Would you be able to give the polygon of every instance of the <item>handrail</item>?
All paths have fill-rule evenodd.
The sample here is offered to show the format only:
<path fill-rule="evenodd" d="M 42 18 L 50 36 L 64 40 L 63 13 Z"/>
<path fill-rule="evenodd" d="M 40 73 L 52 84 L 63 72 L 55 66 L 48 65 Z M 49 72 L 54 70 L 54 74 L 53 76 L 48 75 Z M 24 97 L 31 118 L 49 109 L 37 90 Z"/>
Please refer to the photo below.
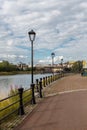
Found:
<path fill-rule="evenodd" d="M 3 111 L 8 108 L 19 102 L 19 100 L 17 100 L 17 101 L 11 104 L 6 107 L 5 107 L 2 109 L 0 109 L 0 112 Z"/>
<path fill-rule="evenodd" d="M 14 97 L 18 95 L 18 93 L 17 93 L 13 95 L 12 95 L 0 100 L 0 102 L 1 102 L 10 98 Z"/>

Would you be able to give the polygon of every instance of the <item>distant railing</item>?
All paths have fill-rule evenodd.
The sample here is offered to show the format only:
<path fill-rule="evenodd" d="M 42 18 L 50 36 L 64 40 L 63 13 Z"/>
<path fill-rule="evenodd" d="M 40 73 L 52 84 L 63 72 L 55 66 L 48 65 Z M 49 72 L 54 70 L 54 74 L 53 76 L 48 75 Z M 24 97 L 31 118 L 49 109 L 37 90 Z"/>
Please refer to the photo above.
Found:
<path fill-rule="evenodd" d="M 21 87 L 22 88 L 17 88 L 19 89 L 15 92 L 17 93 L 1 100 L 0 101 L 0 124 L 1 124 L 6 121 L 10 118 L 12 118 L 12 116 L 20 115 L 24 115 L 25 113 L 24 109 L 26 105 L 30 104 L 32 101 L 32 93 L 31 88 L 26 90 L 25 90 Z M 36 94 L 35 95 L 39 94 L 38 95 L 38 97 L 42 98 L 43 97 L 42 88 L 45 87 L 46 87 L 56 80 L 64 76 L 62 75 L 64 74 L 54 74 L 56 75 L 52 74 L 54 75 L 44 77 L 39 79 L 36 79 L 35 86 L 34 90 Z"/>

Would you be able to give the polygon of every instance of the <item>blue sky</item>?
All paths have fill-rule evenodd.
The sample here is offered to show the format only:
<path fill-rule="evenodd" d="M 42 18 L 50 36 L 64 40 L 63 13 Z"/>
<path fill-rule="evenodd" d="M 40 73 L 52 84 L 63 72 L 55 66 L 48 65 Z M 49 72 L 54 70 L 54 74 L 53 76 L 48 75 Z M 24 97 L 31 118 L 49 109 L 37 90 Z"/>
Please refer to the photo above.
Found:
<path fill-rule="evenodd" d="M 36 38 L 34 42 L 34 62 L 35 64 L 40 63 L 40 64 L 51 63 L 51 53 L 54 52 L 55 54 L 55 63 L 59 63 L 61 58 L 62 57 L 66 63 L 66 61 L 81 60 L 87 60 L 87 0 L 43 0 L 45 1 L 39 0 L 0 0 L 0 61 L 3 60 L 8 60 L 9 62 L 16 63 L 20 62 L 29 63 L 31 62 L 31 44 L 29 40 L 28 33 L 32 28 L 36 33 Z"/>

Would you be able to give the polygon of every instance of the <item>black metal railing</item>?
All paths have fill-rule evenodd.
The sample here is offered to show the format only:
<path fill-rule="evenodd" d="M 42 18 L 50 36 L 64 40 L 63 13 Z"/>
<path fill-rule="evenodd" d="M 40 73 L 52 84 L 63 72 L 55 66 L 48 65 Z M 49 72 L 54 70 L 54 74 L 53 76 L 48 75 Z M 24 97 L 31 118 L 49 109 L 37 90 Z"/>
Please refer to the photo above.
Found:
<path fill-rule="evenodd" d="M 32 92 L 31 88 L 26 90 L 25 91 L 22 87 L 17 89 L 19 90 L 15 92 L 17 93 L 1 100 L 0 101 L 0 124 L 2 124 L 4 122 L 6 122 L 4 121 L 9 119 L 7 118 L 12 118 L 13 115 L 24 115 L 25 113 L 25 109 L 24 111 L 25 106 L 31 103 L 32 97 Z M 56 80 L 62 77 L 63 76 L 65 75 L 59 74 L 54 74 L 56 75 L 51 75 L 47 77 L 48 76 L 38 79 L 36 79 L 35 88 L 34 87 L 34 92 L 38 94 L 38 97 L 42 98 L 43 97 L 43 93 L 42 91 L 44 87 L 46 87 Z"/>

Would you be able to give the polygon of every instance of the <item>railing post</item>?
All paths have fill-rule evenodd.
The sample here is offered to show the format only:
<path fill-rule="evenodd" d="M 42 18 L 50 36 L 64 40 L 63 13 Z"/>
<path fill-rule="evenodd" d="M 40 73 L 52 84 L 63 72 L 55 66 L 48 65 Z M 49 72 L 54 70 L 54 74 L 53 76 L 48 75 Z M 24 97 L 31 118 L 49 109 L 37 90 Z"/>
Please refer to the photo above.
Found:
<path fill-rule="evenodd" d="M 42 98 L 42 83 L 41 79 L 39 83 L 40 87 L 39 89 L 41 90 L 39 90 L 40 98 Z"/>
<path fill-rule="evenodd" d="M 52 74 L 51 76 L 51 84 L 52 82 Z"/>
<path fill-rule="evenodd" d="M 54 73 L 53 75 L 53 82 L 54 80 Z"/>
<path fill-rule="evenodd" d="M 45 88 L 45 77 L 43 77 L 43 85 Z"/>
<path fill-rule="evenodd" d="M 48 85 L 49 83 L 49 75 L 48 77 Z"/>
<path fill-rule="evenodd" d="M 57 75 L 57 81 L 58 79 L 58 73 Z"/>
<path fill-rule="evenodd" d="M 37 92 L 39 92 L 38 83 L 38 79 L 36 79 L 36 88 Z"/>
<path fill-rule="evenodd" d="M 57 75 L 55 75 L 55 80 L 57 80 Z"/>
<path fill-rule="evenodd" d="M 60 72 L 59 74 L 59 79 L 60 77 Z"/>
<path fill-rule="evenodd" d="M 41 84 L 42 82 L 42 78 L 40 78 Z M 42 84 L 42 86 L 43 86 L 43 85 Z M 42 88 L 43 90 L 43 87 Z"/>
<path fill-rule="evenodd" d="M 57 81 L 58 79 L 58 73 L 57 75 Z"/>
<path fill-rule="evenodd" d="M 49 85 L 50 83 L 50 76 L 48 76 L 49 80 Z"/>
<path fill-rule="evenodd" d="M 54 82 L 55 80 L 55 74 L 54 76 Z"/>
<path fill-rule="evenodd" d="M 46 85 L 48 85 L 47 79 L 47 75 L 46 78 Z"/>
<path fill-rule="evenodd" d="M 24 114 L 23 101 L 23 97 L 22 99 L 23 93 L 23 88 L 19 88 L 18 90 L 19 94 L 20 101 L 19 99 L 20 103 L 19 104 L 18 115 L 24 115 Z"/>
<path fill-rule="evenodd" d="M 31 85 L 32 93 L 32 104 L 36 104 L 35 98 L 34 91 L 35 84 L 32 83 Z"/>

